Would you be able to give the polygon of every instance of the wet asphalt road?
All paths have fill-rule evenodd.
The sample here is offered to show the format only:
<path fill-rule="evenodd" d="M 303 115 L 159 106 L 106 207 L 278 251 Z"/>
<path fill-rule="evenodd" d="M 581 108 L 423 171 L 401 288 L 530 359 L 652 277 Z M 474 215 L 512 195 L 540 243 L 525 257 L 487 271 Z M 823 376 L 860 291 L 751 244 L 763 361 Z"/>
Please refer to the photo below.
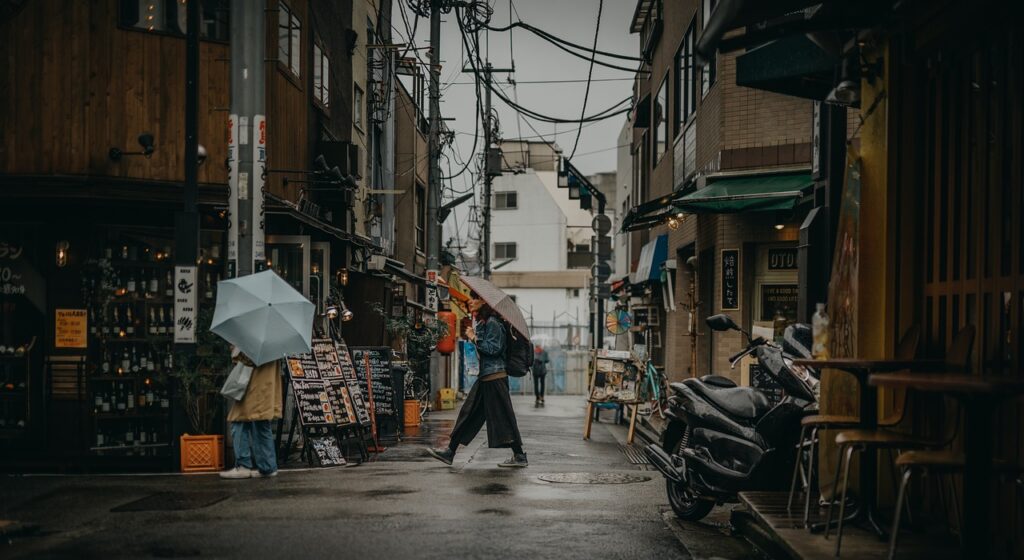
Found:
<path fill-rule="evenodd" d="M 452 468 L 421 455 L 419 441 L 439 440 L 443 435 L 427 433 L 391 448 L 377 461 L 356 467 L 281 472 L 275 479 L 224 481 L 215 476 L 0 477 L 0 518 L 38 525 L 38 532 L 0 545 L 1 558 L 286 558 L 309 557 L 366 558 L 652 558 L 665 559 L 689 557 L 676 535 L 683 534 L 662 517 L 667 507 L 663 481 L 658 473 L 630 463 L 620 448 L 626 430 L 609 422 L 595 424 L 590 442 L 581 440 L 584 406 L 582 397 L 551 397 L 544 409 L 533 408 L 532 398 L 516 398 L 515 404 L 531 466 L 527 469 L 507 470 L 496 466 L 509 452 L 485 447 L 485 429 L 473 445 L 460 451 Z M 221 500 L 206 507 L 182 511 L 111 512 L 118 507 L 158 492 L 180 492 L 198 499 Z M 625 484 L 573 484 L 544 482 L 540 477 L 556 473 L 615 473 L 638 476 L 647 481 Z M 432 423 L 442 431 L 455 414 L 434 412 Z"/>

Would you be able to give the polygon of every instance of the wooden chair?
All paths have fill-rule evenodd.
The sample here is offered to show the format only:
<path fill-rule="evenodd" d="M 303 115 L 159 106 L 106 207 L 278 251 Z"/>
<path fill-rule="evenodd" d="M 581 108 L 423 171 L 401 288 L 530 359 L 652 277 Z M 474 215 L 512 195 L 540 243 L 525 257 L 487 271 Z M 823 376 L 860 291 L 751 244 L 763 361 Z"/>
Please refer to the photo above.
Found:
<path fill-rule="evenodd" d="M 833 486 L 838 484 L 841 465 L 843 469 L 843 479 L 837 533 L 836 556 L 840 555 L 850 464 L 854 451 L 864 451 L 868 449 L 887 449 L 899 452 L 903 450 L 928 450 L 937 451 L 949 446 L 955 437 L 959 427 L 960 411 L 958 407 L 948 438 L 936 439 L 919 436 L 902 434 L 881 428 L 876 430 L 856 429 L 840 431 L 836 437 L 840 459 L 837 465 Z M 967 325 L 957 333 L 947 355 L 946 368 L 950 370 L 967 371 L 976 331 L 974 325 Z M 832 519 L 834 500 L 829 504 L 827 521 L 825 528 L 825 539 L 828 535 Z"/>
<path fill-rule="evenodd" d="M 965 463 L 964 454 L 948 450 L 930 451 L 918 451 L 901 452 L 895 463 L 902 471 L 898 492 L 888 555 L 889 560 L 894 558 L 898 540 L 902 509 L 906 498 L 906 490 L 914 472 L 918 471 L 924 474 L 950 475 L 951 499 L 954 504 L 954 512 L 958 528 L 962 525 L 962 514 L 956 496 L 956 489 L 952 482 L 952 475 L 962 474 Z M 1014 482 L 1024 501 L 1024 480 L 1020 476 L 1024 469 L 1020 466 L 996 460 L 994 466 L 996 472 L 1005 477 L 1018 476 Z"/>
<path fill-rule="evenodd" d="M 860 424 L 859 416 L 814 414 L 804 417 L 801 422 L 801 431 L 796 448 L 796 457 L 787 506 L 787 512 L 791 513 L 792 504 L 798 477 L 803 473 L 803 488 L 805 501 L 803 515 L 803 527 L 809 527 L 811 484 L 813 480 L 814 462 L 817 450 L 819 432 L 823 430 L 837 430 L 857 428 Z M 894 358 L 900 360 L 909 360 L 916 357 L 920 339 L 921 330 L 919 325 L 912 325 L 903 336 L 894 351 Z M 904 401 L 899 413 L 882 420 L 880 426 L 894 426 L 902 421 L 906 407 L 906 396 L 904 393 Z M 801 459 L 804 448 L 809 448 L 807 452 L 808 457 L 806 471 Z M 809 438 L 805 438 L 809 429 Z"/>

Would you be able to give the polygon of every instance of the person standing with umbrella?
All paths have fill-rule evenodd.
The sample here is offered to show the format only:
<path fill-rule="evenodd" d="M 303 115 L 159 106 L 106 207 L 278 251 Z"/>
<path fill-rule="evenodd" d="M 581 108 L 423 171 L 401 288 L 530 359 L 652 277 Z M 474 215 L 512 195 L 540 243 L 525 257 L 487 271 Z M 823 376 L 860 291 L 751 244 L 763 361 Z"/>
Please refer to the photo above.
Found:
<path fill-rule="evenodd" d="M 460 411 L 447 448 L 426 449 L 429 455 L 451 466 L 459 445 L 469 445 L 486 422 L 488 446 L 492 448 L 511 448 L 513 456 L 497 466 L 501 467 L 522 468 L 528 466 L 528 459 L 523 447 L 509 391 L 508 376 L 505 359 L 509 333 L 505 324 L 496 308 L 504 310 L 506 319 L 511 314 L 506 301 L 511 301 L 506 294 L 485 280 L 474 278 L 462 278 L 463 282 L 472 289 L 474 298 L 468 302 L 469 311 L 476 317 L 477 327 L 467 328 L 464 334 L 467 339 L 476 343 L 480 361 L 480 371 L 478 379 L 471 389 Z M 509 323 L 524 322 L 516 306 L 514 311 L 519 314 L 518 321 L 513 318 Z M 521 332 L 525 337 L 529 332 Z"/>
<path fill-rule="evenodd" d="M 236 467 L 221 473 L 221 477 L 229 479 L 271 477 L 277 474 L 276 452 L 271 421 L 282 417 L 283 385 L 280 362 L 287 355 L 310 352 L 315 306 L 273 271 L 268 270 L 255 274 L 219 282 L 215 311 L 210 330 L 233 345 L 233 360 L 254 368 L 242 398 L 233 404 L 228 415 L 236 459 Z"/>

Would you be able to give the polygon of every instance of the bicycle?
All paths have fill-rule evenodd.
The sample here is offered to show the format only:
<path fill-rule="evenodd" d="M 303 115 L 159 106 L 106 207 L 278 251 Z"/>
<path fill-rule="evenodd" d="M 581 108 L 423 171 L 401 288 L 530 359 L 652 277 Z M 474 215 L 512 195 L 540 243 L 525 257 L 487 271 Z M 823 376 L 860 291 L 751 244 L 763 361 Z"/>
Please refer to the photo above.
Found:
<path fill-rule="evenodd" d="M 648 404 L 651 410 L 647 415 L 656 415 L 660 418 L 665 419 L 664 411 L 667 405 L 668 393 L 667 381 L 663 372 L 657 367 L 653 363 L 649 358 L 644 363 L 644 373 L 639 395 L 641 401 Z"/>
<path fill-rule="evenodd" d="M 432 400 L 430 396 L 430 390 L 429 383 L 421 377 L 417 376 L 412 368 L 407 367 L 405 375 L 405 398 L 418 400 L 420 404 L 420 421 L 422 421 L 426 413 L 432 409 Z"/>

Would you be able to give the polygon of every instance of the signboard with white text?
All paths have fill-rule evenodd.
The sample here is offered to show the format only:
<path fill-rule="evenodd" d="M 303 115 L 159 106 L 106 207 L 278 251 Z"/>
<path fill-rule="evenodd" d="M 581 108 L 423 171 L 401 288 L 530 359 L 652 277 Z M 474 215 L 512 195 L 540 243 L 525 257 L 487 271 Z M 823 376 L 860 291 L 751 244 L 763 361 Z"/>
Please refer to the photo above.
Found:
<path fill-rule="evenodd" d="M 197 270 L 195 266 L 175 266 L 174 313 L 174 343 L 191 344 L 196 343 L 197 313 L 197 292 L 198 288 L 196 284 Z"/>

